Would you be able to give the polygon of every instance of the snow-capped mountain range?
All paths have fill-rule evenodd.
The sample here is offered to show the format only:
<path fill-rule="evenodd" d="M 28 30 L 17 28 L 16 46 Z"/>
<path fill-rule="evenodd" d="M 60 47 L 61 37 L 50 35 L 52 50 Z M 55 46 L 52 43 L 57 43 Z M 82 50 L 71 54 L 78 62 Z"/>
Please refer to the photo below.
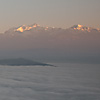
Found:
<path fill-rule="evenodd" d="M 14 28 L 12 28 L 6 31 L 5 33 L 10 33 L 19 32 L 22 33 L 27 32 L 31 31 L 29 32 L 40 31 L 40 32 L 43 31 L 41 32 L 46 31 L 52 31 L 50 32 L 57 31 L 61 31 L 62 30 L 67 32 L 68 31 L 73 31 L 71 32 L 75 31 L 79 32 L 77 31 L 82 32 L 100 32 L 100 29 L 93 28 L 84 26 L 79 24 L 77 25 L 73 25 L 72 27 L 64 29 L 60 28 L 50 27 L 43 27 L 38 24 L 33 24 L 31 25 L 22 25 L 18 27 Z"/>
<path fill-rule="evenodd" d="M 97 31 L 100 32 L 100 29 L 96 29 L 91 27 L 87 27 L 79 24 L 77 25 L 72 26 L 74 27 L 70 27 L 75 30 L 85 31 L 89 32 L 93 31 Z"/>

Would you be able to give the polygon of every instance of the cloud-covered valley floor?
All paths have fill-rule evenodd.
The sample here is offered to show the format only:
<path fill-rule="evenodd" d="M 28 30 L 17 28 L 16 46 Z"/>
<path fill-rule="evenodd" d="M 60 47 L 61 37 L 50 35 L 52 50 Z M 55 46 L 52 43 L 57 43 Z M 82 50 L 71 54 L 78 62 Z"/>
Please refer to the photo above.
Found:
<path fill-rule="evenodd" d="M 93 66 L 95 65 L 81 64 L 62 64 L 58 63 L 60 64 L 54 64 L 58 66 L 59 67 L 40 66 L 0 66 L 0 100 L 99 100 L 100 98 L 100 79 L 99 81 L 100 73 L 100 69 L 99 65 Z"/>

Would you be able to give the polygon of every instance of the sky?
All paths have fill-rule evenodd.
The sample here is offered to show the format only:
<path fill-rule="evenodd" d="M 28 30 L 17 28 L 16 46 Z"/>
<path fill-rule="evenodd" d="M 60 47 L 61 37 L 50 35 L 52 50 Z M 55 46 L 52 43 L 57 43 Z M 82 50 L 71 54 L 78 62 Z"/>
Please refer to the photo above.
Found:
<path fill-rule="evenodd" d="M 76 24 L 81 24 L 87 26 L 93 27 L 96 28 L 100 28 L 100 0 L 0 0 L 0 32 L 3 32 L 13 27 L 17 27 L 24 24 L 29 25 L 35 23 L 39 24 L 42 26 L 50 26 L 55 27 L 68 28 Z"/>

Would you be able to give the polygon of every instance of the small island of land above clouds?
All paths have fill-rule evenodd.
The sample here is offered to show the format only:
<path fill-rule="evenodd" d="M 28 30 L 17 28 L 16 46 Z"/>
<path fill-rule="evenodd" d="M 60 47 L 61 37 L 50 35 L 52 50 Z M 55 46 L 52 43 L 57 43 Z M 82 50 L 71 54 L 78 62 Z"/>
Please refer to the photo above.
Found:
<path fill-rule="evenodd" d="M 18 58 L 14 59 L 0 59 L 0 65 L 14 66 L 37 66 L 35 65 L 44 66 L 51 66 L 56 67 L 53 65 L 49 64 L 35 61 L 27 59 L 21 58 Z"/>

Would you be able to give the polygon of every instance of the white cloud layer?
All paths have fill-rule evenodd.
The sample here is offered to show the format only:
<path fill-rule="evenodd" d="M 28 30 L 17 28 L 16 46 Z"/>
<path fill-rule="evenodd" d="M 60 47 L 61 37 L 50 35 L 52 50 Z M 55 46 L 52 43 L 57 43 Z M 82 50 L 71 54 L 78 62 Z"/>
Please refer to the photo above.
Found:
<path fill-rule="evenodd" d="M 39 66 L 0 66 L 0 100 L 45 100 L 67 100 L 65 99 L 72 100 L 93 100 L 100 99 L 100 83 L 99 79 L 100 73 L 99 74 L 100 69 L 98 64 L 98 66 L 81 64 L 62 64 L 58 63 L 60 64 L 54 64 L 58 66 L 59 67 L 51 67 L 47 66 L 43 67 Z M 91 66 L 91 70 L 90 68 Z"/>

